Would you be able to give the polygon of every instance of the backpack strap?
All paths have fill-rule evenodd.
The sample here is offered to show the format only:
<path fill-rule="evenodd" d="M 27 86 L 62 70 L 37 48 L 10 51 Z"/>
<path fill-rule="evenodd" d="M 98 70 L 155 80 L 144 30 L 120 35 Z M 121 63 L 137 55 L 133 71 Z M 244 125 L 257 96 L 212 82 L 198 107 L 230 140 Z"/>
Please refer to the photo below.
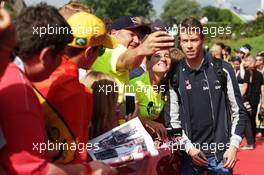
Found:
<path fill-rule="evenodd" d="M 223 69 L 223 61 L 220 59 L 214 58 L 213 56 L 212 61 L 214 70 L 219 81 L 220 82 L 221 88 L 223 91 L 226 97 L 227 97 L 227 75 L 225 71 Z"/>
<path fill-rule="evenodd" d="M 220 83 L 222 91 L 224 92 L 225 105 L 226 107 L 228 117 L 227 118 L 227 122 L 229 127 L 227 128 L 231 128 L 232 123 L 231 120 L 232 113 L 231 111 L 230 104 L 227 92 L 228 91 L 227 86 L 227 74 L 223 69 L 223 60 L 219 59 L 213 57 L 212 60 L 214 70 Z M 228 129 L 228 134 L 230 138 L 231 136 L 231 131 L 232 130 Z"/>
<path fill-rule="evenodd" d="M 54 158 L 53 162 L 54 161 L 58 160 L 60 164 L 61 163 L 66 164 L 64 163 L 69 163 L 75 159 L 75 150 L 69 148 L 72 144 L 76 145 L 74 136 L 70 128 L 64 120 L 64 119 L 60 114 L 34 86 L 34 91 L 41 105 L 43 113 L 44 113 L 45 124 L 48 137 L 49 140 L 53 143 L 58 145 L 60 144 L 63 146 L 59 148 L 60 154 Z M 54 148 L 57 149 L 57 146 Z"/>

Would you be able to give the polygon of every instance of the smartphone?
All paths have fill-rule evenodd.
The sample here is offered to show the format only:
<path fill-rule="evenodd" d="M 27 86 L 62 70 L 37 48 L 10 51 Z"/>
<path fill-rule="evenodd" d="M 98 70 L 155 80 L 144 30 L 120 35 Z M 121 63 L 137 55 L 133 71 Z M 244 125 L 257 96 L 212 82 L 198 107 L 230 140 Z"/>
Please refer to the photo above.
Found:
<path fill-rule="evenodd" d="M 182 135 L 182 128 L 166 128 L 168 137 L 170 138 L 175 137 L 181 137 Z"/>
<path fill-rule="evenodd" d="M 130 115 L 129 114 L 134 112 L 135 111 L 135 107 L 136 95 L 135 93 L 125 93 L 125 107 L 126 115 Z"/>

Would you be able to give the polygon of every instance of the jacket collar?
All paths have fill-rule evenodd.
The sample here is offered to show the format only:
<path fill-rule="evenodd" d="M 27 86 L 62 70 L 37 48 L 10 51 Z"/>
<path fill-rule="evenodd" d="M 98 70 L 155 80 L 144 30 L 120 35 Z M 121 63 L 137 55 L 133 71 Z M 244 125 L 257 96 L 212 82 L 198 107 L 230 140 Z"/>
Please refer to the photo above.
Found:
<path fill-rule="evenodd" d="M 182 69 L 183 72 L 187 71 L 185 72 L 190 73 L 202 71 L 206 69 L 207 67 L 208 69 L 209 64 L 209 60 L 208 56 L 204 56 L 204 57 L 201 64 L 200 68 L 197 70 L 191 68 L 188 64 L 186 59 L 182 60 L 182 66 L 183 64 Z"/>

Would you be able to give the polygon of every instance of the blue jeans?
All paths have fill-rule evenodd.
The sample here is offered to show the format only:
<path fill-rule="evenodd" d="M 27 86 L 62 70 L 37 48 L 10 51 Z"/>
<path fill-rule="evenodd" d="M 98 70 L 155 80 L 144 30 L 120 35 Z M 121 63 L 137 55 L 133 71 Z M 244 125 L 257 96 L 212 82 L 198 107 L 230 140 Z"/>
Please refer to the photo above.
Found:
<path fill-rule="evenodd" d="M 201 166 L 196 166 L 196 165 L 192 163 L 192 158 L 185 153 L 183 154 L 182 154 L 180 158 L 181 168 L 181 175 L 202 175 L 203 173 L 207 171 L 209 175 L 232 175 L 232 169 L 229 169 L 223 168 L 223 161 L 219 161 L 214 157 L 208 157 L 208 164 L 209 165 L 200 167 Z"/>

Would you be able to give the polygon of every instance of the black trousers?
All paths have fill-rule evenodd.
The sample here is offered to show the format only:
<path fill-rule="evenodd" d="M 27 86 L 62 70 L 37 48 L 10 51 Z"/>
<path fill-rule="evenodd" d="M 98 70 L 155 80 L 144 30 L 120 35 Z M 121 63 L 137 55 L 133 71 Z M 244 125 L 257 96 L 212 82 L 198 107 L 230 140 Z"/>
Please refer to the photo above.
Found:
<path fill-rule="evenodd" d="M 245 131 L 245 135 L 247 142 L 247 144 L 255 144 L 256 140 L 256 117 L 258 105 L 252 104 L 251 105 L 252 111 L 250 115 L 249 116 L 248 114 L 249 118 L 247 122 Z"/>

